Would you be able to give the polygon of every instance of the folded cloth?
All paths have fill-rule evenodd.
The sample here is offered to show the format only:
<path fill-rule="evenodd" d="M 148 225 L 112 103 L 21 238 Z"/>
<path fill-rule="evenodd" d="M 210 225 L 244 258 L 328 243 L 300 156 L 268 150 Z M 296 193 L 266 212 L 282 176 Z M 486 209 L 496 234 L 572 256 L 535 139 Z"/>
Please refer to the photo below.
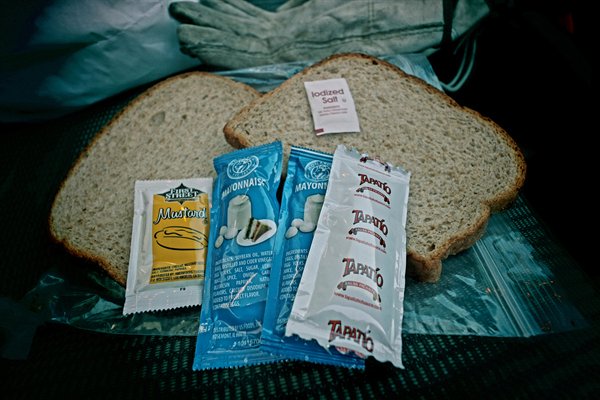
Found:
<path fill-rule="evenodd" d="M 177 32 L 181 51 L 210 65 L 231 69 L 236 69 L 275 63 L 312 59 L 320 59 L 335 53 L 346 52 L 362 52 L 377 56 L 428 51 L 434 51 L 450 33 L 450 39 L 460 36 L 489 13 L 485 0 L 433 0 L 413 1 L 407 0 L 387 1 L 365 0 L 288 0 L 274 11 L 267 11 L 244 0 L 201 0 L 197 2 L 187 1 L 177 1 L 170 4 L 169 13 L 181 23 Z"/>

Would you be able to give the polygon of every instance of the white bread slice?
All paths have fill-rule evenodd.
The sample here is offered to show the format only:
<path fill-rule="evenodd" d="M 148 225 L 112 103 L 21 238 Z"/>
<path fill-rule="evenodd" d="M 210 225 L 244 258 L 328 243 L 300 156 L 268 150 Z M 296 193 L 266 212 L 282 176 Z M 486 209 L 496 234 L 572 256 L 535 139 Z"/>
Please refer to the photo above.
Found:
<path fill-rule="evenodd" d="M 473 245 L 484 233 L 490 213 L 508 207 L 516 197 L 525 180 L 526 166 L 523 154 L 508 134 L 494 122 L 474 111 L 461 106 L 448 96 L 419 79 L 405 73 L 395 66 L 377 58 L 355 53 L 331 56 L 291 77 L 274 90 L 255 100 L 242 110 L 225 125 L 224 131 L 227 141 L 236 147 L 248 147 L 278 139 L 282 141 L 287 155 L 291 144 L 333 153 L 337 144 L 343 144 L 409 170 L 411 175 L 407 225 L 407 274 L 420 281 L 437 282 L 441 276 L 442 260 Z M 361 132 L 315 136 L 313 122 L 303 82 L 345 77 L 352 94 L 359 117 Z"/>
<path fill-rule="evenodd" d="M 251 87 L 217 75 L 201 72 L 188 72 L 173 76 L 154 85 L 135 99 L 106 125 L 81 155 L 69 172 L 54 200 L 49 219 L 51 237 L 65 246 L 69 252 L 97 263 L 120 284 L 126 286 L 133 217 L 134 184 L 136 180 L 171 179 L 214 176 L 213 157 L 235 150 L 224 139 L 223 126 L 232 115 L 261 94 Z"/>

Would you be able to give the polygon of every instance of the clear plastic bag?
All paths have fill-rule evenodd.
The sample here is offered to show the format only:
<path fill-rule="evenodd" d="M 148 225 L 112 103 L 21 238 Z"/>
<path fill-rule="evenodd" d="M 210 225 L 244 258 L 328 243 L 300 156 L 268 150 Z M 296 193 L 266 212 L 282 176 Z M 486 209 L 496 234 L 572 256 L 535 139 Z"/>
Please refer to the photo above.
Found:
<path fill-rule="evenodd" d="M 587 323 L 569 298 L 556 274 L 551 258 L 560 253 L 560 249 L 545 234 L 541 225 L 534 218 L 526 203 L 520 199 L 508 210 L 492 215 L 485 235 L 471 248 L 444 261 L 441 280 L 435 284 L 424 284 L 407 279 L 405 292 L 403 332 L 421 334 L 472 335 L 504 337 L 524 337 L 585 327 Z M 49 270 L 20 303 L 47 320 L 62 323 L 85 329 L 106 333 L 197 336 L 199 317 L 199 307 L 142 315 L 122 316 L 125 289 L 94 270 L 83 269 L 67 273 L 59 267 Z M 226 72 L 221 74 L 251 85 L 262 91 L 275 87 L 311 62 L 276 65 Z M 406 71 L 419 77 L 439 88 L 439 83 L 425 56 L 398 55 L 386 58 Z M 545 257 L 539 255 L 539 243 L 532 240 L 532 234 L 539 236 L 549 248 Z M 530 224 L 525 229 L 520 229 L 515 221 L 522 221 L 525 217 Z M 573 259 L 565 259 L 561 268 L 569 269 Z"/>

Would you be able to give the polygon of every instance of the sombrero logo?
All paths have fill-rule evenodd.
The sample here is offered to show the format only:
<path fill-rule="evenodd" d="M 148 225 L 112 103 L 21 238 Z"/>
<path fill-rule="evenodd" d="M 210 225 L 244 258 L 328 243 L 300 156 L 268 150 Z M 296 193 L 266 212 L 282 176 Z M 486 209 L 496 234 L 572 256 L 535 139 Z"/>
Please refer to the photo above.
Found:
<path fill-rule="evenodd" d="M 244 158 L 234 160 L 229 163 L 227 169 L 227 174 L 229 178 L 234 179 L 239 179 L 243 178 L 247 176 L 251 173 L 258 167 L 259 163 L 259 159 L 255 155 L 250 157 Z"/>
<path fill-rule="evenodd" d="M 316 182 L 322 182 L 328 180 L 331 168 L 331 164 L 329 163 L 318 160 L 313 160 L 306 165 L 305 170 L 305 177 L 309 180 Z"/>

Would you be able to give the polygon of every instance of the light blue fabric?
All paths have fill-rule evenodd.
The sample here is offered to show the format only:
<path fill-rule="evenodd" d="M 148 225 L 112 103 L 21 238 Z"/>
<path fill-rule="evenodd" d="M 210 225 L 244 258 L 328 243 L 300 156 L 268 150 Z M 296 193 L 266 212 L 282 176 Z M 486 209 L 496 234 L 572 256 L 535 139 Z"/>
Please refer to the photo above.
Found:
<path fill-rule="evenodd" d="M 443 29 L 441 0 L 427 0 L 434 9 L 409 6 L 418 2 L 402 1 L 329 0 L 325 1 L 283 0 L 205 0 L 193 3 L 221 16 L 213 19 L 214 28 L 208 29 L 210 34 L 196 35 L 182 47 L 177 32 L 198 31 L 198 24 L 182 24 L 169 14 L 169 6 L 174 0 L 152 0 L 141 2 L 116 2 L 108 0 L 39 0 L 19 5 L 18 12 L 9 10 L 3 15 L 0 26 L 3 39 L 0 43 L 0 122 L 42 121 L 62 116 L 138 86 L 148 84 L 185 70 L 217 65 L 226 70 L 239 70 L 260 66 L 316 61 L 332 52 L 359 51 L 382 57 L 416 52 L 425 54 L 439 44 Z M 488 10 L 484 0 L 459 0 L 453 25 L 453 35 L 458 36 L 486 14 Z M 237 17 L 231 16 L 232 4 L 243 4 Z M 197 50 L 188 55 L 181 50 L 190 46 Z M 425 16 L 429 22 L 422 27 L 416 26 Z"/>

